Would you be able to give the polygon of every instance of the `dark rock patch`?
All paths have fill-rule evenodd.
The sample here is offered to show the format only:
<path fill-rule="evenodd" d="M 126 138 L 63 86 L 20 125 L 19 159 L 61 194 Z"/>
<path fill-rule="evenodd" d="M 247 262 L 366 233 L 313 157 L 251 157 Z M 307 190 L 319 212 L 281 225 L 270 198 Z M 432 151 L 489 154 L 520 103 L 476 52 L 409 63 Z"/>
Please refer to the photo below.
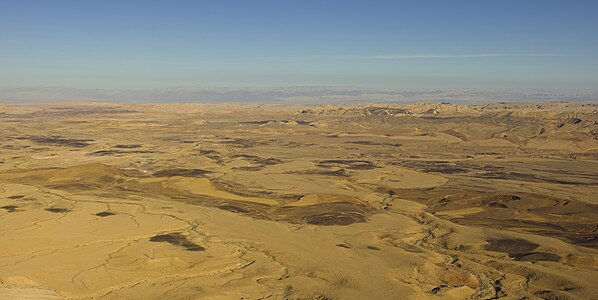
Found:
<path fill-rule="evenodd" d="M 283 162 L 279 159 L 271 158 L 263 158 L 258 156 L 245 154 L 235 154 L 230 156 L 233 158 L 240 158 L 248 161 L 254 165 L 250 166 L 236 167 L 235 169 L 246 171 L 258 171 L 263 169 L 270 165 L 278 164 Z"/>
<path fill-rule="evenodd" d="M 530 252 L 536 249 L 539 245 L 529 241 L 522 239 L 493 239 L 488 241 L 488 245 L 485 246 L 485 250 L 490 251 L 500 252 L 507 253 L 513 253 Z"/>
<path fill-rule="evenodd" d="M 368 170 L 378 168 L 372 162 L 364 160 L 322 160 L 317 163 L 317 166 L 320 167 L 328 168 L 336 166 L 341 166 L 345 168 L 350 169 Z"/>
<path fill-rule="evenodd" d="M 216 162 L 217 163 L 221 163 L 223 162 L 222 158 L 217 154 L 220 154 L 216 151 L 212 150 L 199 150 L 199 154 L 204 156 Z"/>
<path fill-rule="evenodd" d="M 496 208 L 508 208 L 508 206 L 506 204 L 497 202 L 491 202 L 488 206 Z"/>
<path fill-rule="evenodd" d="M 199 245 L 198 245 L 187 239 L 187 236 L 185 236 L 180 233 L 168 233 L 164 234 L 159 234 L 152 237 L 150 239 L 151 242 L 164 242 L 169 243 L 173 245 L 178 246 L 185 248 L 185 250 L 190 251 L 203 251 L 206 249 Z"/>
<path fill-rule="evenodd" d="M 517 195 L 511 194 L 504 194 L 500 195 L 495 195 L 489 198 L 489 199 L 497 201 L 514 201 L 521 200 L 521 197 Z"/>
<path fill-rule="evenodd" d="M 248 139 L 234 138 L 226 138 L 228 139 L 223 139 L 219 141 L 219 143 L 227 145 L 232 145 L 241 148 L 251 148 L 260 143 L 257 142 L 253 140 Z"/>
<path fill-rule="evenodd" d="M 517 180 L 531 182 L 538 182 L 558 184 L 571 185 L 589 185 L 589 183 L 571 181 L 548 178 L 543 177 L 532 174 L 523 173 L 515 172 L 500 172 L 488 172 L 476 174 L 471 177 L 490 179 L 498 179 Z"/>
<path fill-rule="evenodd" d="M 558 255 L 553 253 L 541 252 L 520 252 L 518 253 L 509 253 L 509 257 L 513 258 L 518 261 L 550 261 L 557 262 L 562 258 Z"/>
<path fill-rule="evenodd" d="M 86 147 L 90 145 L 90 142 L 94 141 L 90 139 L 76 139 L 66 138 L 58 136 L 51 136 L 47 137 L 43 136 L 37 136 L 28 138 L 28 139 L 36 143 L 41 144 L 61 146 L 65 146 L 69 147 L 80 148 Z"/>
<path fill-rule="evenodd" d="M 557 128 L 560 128 L 567 124 L 574 125 L 578 124 L 582 122 L 582 120 L 577 118 L 570 118 L 557 125 Z"/>
<path fill-rule="evenodd" d="M 261 165 L 259 166 L 248 166 L 238 167 L 232 168 L 236 170 L 247 171 L 258 171 L 262 170 L 267 166 Z"/>
<path fill-rule="evenodd" d="M 295 121 L 300 125 L 309 125 L 307 126 L 312 125 L 310 124 L 314 122 L 313 121 L 309 121 L 297 120 L 299 121 Z"/>
<path fill-rule="evenodd" d="M 218 154 L 218 152 L 214 150 L 199 150 L 199 153 L 203 155 L 209 155 Z"/>
<path fill-rule="evenodd" d="M 139 144 L 132 144 L 126 145 L 128 144 L 118 144 L 120 145 L 115 145 L 114 148 L 124 149 L 128 149 L 139 148 L 142 146 Z"/>
<path fill-rule="evenodd" d="M 245 154 L 235 154 L 230 157 L 237 158 L 242 158 L 256 164 L 263 165 L 273 165 L 277 164 L 282 163 L 282 161 L 278 159 L 272 158 L 263 158 L 258 156 Z"/>
<path fill-rule="evenodd" d="M 13 212 L 17 211 L 18 206 L 12 205 L 8 205 L 6 206 L 5 206 L 0 207 L 8 212 Z"/>
<path fill-rule="evenodd" d="M 447 166 L 430 166 L 430 167 L 422 169 L 425 172 L 435 173 L 448 174 L 460 174 L 467 173 L 470 171 L 469 170 L 462 168 Z"/>
<path fill-rule="evenodd" d="M 402 146 L 402 144 L 396 143 L 387 143 L 377 142 L 364 140 L 362 141 L 353 141 L 347 142 L 345 143 L 352 144 L 362 145 L 381 146 L 385 146 L 398 147 Z"/>
<path fill-rule="evenodd" d="M 249 211 L 243 208 L 237 206 L 231 205 L 219 205 L 221 206 L 217 206 L 217 208 L 231 212 L 238 213 L 249 213 Z"/>
<path fill-rule="evenodd" d="M 366 214 L 369 210 L 366 206 L 360 203 L 346 202 L 333 202 L 335 203 L 317 204 L 297 207 L 293 206 L 283 206 L 276 209 L 273 213 L 279 216 L 279 219 L 293 223 L 305 223 L 315 225 L 321 225 L 325 226 L 334 225 L 349 225 L 355 223 L 366 222 Z"/>
<path fill-rule="evenodd" d="M 567 240 L 575 244 L 587 247 L 598 249 L 598 234 L 596 233 L 591 233 L 589 234 L 571 234 L 565 237 Z"/>
<path fill-rule="evenodd" d="M 451 174 L 459 174 L 468 173 L 472 167 L 473 166 L 468 166 L 460 162 L 438 161 L 431 161 L 409 160 L 402 160 L 400 161 L 394 161 L 387 164 L 392 165 L 397 165 L 410 168 L 416 169 L 420 171 L 432 173 Z"/>
<path fill-rule="evenodd" d="M 209 171 L 201 169 L 190 169 L 177 168 L 173 169 L 167 169 L 158 171 L 153 174 L 153 176 L 158 177 L 171 177 L 175 176 L 190 177 L 205 177 L 203 176 L 212 172 L 210 171 Z"/>
<path fill-rule="evenodd" d="M 116 214 L 108 211 L 104 211 L 102 212 L 97 213 L 94 215 L 101 217 L 106 217 L 111 216 Z"/>
<path fill-rule="evenodd" d="M 274 120 L 263 120 L 261 121 L 251 121 L 239 122 L 240 124 L 245 125 L 263 125 L 268 123 Z"/>
<path fill-rule="evenodd" d="M 347 213 L 338 214 L 336 213 L 323 213 L 325 214 L 312 215 L 304 217 L 305 222 L 309 224 L 316 225 L 322 225 L 326 226 L 331 225 L 349 225 L 355 223 L 362 222 L 366 221 L 365 220 L 364 216 L 358 213 L 347 212 Z"/>
<path fill-rule="evenodd" d="M 310 170 L 290 171 L 284 173 L 287 174 L 294 174 L 313 175 L 323 175 L 328 176 L 345 177 L 349 175 L 345 169 L 339 169 L 334 171 L 326 170 Z"/>
<path fill-rule="evenodd" d="M 155 153 L 155 151 L 149 150 L 136 150 L 128 151 L 113 149 L 109 149 L 111 150 L 99 150 L 88 154 L 88 155 L 95 156 L 108 156 L 117 155 L 134 154 L 151 153 Z"/>
<path fill-rule="evenodd" d="M 62 213 L 69 212 L 69 210 L 65 208 L 46 208 L 45 210 L 50 212 L 57 213 Z"/>
<path fill-rule="evenodd" d="M 431 292 L 435 294 L 439 293 L 442 289 L 448 287 L 448 286 L 443 284 L 433 288 L 431 291 Z"/>

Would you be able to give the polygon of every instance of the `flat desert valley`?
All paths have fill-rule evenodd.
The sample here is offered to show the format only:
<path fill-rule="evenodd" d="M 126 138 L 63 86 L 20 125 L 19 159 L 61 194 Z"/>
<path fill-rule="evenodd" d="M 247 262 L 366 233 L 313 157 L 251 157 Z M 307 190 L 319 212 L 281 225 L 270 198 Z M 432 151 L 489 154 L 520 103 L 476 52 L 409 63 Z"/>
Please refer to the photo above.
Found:
<path fill-rule="evenodd" d="M 0 105 L 0 299 L 511 299 L 598 299 L 598 104 L 585 103 L 503 103 L 476 105 L 430 104 L 341 105 L 142 104 L 58 103 L 38 105 Z"/>

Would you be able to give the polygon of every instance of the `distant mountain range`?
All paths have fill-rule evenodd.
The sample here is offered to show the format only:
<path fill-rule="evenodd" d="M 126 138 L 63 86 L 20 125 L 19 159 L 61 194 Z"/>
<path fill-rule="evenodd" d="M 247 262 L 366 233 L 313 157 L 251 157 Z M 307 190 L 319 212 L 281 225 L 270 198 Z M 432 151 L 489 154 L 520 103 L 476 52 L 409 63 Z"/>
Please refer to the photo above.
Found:
<path fill-rule="evenodd" d="M 139 103 L 186 103 L 231 102 L 297 104 L 348 103 L 401 103 L 424 102 L 478 103 L 501 102 L 518 102 L 525 101 L 535 102 L 556 101 L 579 102 L 598 102 L 598 90 L 586 90 L 506 89 L 487 90 L 473 89 L 437 89 L 433 90 L 381 89 L 342 87 L 298 87 L 276 88 L 218 88 L 178 87 L 138 90 L 116 89 L 86 89 L 51 87 L 41 88 L 0 88 L 0 103 L 33 103 L 73 101 L 92 102 Z"/>

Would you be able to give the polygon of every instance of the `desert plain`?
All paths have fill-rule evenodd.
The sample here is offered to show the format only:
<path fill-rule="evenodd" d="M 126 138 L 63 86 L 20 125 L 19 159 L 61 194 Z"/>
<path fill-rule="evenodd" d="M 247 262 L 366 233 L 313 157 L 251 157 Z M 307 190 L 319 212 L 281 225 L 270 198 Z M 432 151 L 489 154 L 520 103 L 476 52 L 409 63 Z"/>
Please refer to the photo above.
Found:
<path fill-rule="evenodd" d="M 529 299 L 598 299 L 598 105 L 590 103 L 509 103 L 458 105 L 445 103 L 364 105 L 142 104 L 52 103 L 32 105 L 0 105 L 0 299 Z"/>

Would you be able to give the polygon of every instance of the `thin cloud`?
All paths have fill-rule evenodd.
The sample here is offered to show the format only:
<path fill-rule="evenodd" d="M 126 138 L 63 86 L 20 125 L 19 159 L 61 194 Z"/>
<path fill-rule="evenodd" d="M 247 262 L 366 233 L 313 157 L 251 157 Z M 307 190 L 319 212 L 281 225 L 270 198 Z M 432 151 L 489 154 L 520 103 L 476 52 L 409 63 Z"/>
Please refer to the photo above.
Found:
<path fill-rule="evenodd" d="M 523 54 L 501 53 L 484 53 L 480 54 L 401 54 L 379 55 L 365 56 L 361 58 L 366 59 L 393 60 L 425 59 L 456 59 L 479 58 L 508 57 L 561 57 L 564 55 L 554 54 Z"/>

